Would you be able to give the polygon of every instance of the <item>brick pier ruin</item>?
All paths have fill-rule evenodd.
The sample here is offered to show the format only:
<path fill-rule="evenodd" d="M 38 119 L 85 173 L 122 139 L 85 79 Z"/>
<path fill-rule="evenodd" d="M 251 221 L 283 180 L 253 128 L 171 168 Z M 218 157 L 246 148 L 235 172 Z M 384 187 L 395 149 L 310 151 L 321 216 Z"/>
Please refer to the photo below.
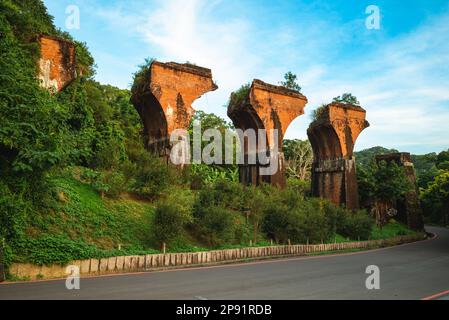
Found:
<path fill-rule="evenodd" d="M 188 129 L 194 111 L 192 107 L 193 102 L 207 92 L 213 91 L 218 88 L 213 81 L 211 70 L 190 64 L 180 64 L 172 62 L 164 63 L 154 61 L 151 65 L 140 89 L 133 92 L 131 100 L 143 121 L 146 138 L 146 146 L 148 150 L 161 156 L 167 156 L 170 152 L 170 136 L 173 131 L 179 129 Z"/>
<path fill-rule="evenodd" d="M 293 120 L 304 113 L 304 108 L 308 101 L 306 97 L 299 92 L 280 86 L 271 85 L 260 80 L 254 80 L 249 91 L 248 96 L 235 105 L 230 104 L 228 108 L 228 115 L 233 122 L 236 128 L 245 131 L 249 129 L 259 130 L 264 128 L 267 133 L 266 149 L 271 153 L 278 154 L 274 161 L 278 161 L 278 171 L 273 175 L 260 175 L 260 168 L 263 166 L 258 161 L 254 164 L 248 164 L 248 153 L 253 151 L 248 149 L 248 144 L 246 140 L 240 142 L 244 144 L 244 155 L 245 163 L 239 166 L 240 181 L 245 184 L 257 184 L 264 182 L 284 187 L 286 183 L 285 178 L 284 156 L 282 149 L 282 143 L 286 130 Z M 274 137 L 271 133 L 273 129 L 277 129 L 278 133 L 277 150 L 272 150 L 275 148 Z M 258 148 L 262 141 L 257 141 Z"/>
<path fill-rule="evenodd" d="M 40 48 L 39 71 L 38 77 L 41 83 L 41 86 L 53 92 L 58 92 L 73 81 L 77 77 L 76 70 L 76 63 L 75 46 L 73 42 L 52 36 L 45 35 L 41 35 L 39 39 Z"/>
<path fill-rule="evenodd" d="M 396 219 L 403 223 L 408 225 L 410 229 L 421 231 L 424 230 L 424 226 L 422 210 L 420 206 L 416 181 L 417 181 L 413 164 L 410 153 L 392 153 L 375 156 L 377 162 L 385 161 L 388 163 L 394 162 L 399 166 L 404 168 L 406 176 L 414 188 L 405 195 L 404 199 L 399 200 L 393 205 L 398 212 Z"/>
<path fill-rule="evenodd" d="M 354 147 L 356 140 L 362 131 L 370 125 L 366 120 L 366 111 L 359 106 L 342 103 L 332 103 L 324 107 L 315 121 L 311 123 L 307 133 L 313 149 L 314 155 L 314 162 L 312 168 L 312 192 L 313 196 L 325 198 L 330 200 L 337 205 L 345 205 L 347 209 L 355 210 L 359 208 L 359 202 L 355 160 L 353 154 Z"/>

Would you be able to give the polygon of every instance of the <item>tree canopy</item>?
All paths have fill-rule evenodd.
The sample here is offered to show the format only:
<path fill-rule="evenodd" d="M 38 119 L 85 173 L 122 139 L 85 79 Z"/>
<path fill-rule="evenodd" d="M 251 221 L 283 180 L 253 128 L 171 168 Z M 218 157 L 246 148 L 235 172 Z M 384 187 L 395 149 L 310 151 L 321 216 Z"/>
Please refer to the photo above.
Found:
<path fill-rule="evenodd" d="M 298 79 L 297 75 L 289 71 L 284 76 L 284 81 L 281 81 L 280 84 L 285 87 L 296 91 L 301 92 L 301 86 L 297 83 L 297 79 Z"/>

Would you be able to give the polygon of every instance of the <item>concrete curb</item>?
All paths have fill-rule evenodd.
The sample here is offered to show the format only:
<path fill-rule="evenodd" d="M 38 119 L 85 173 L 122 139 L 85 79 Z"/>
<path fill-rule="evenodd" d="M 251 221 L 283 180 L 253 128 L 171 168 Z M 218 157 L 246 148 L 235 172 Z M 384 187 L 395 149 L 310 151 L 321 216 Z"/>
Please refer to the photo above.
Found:
<path fill-rule="evenodd" d="M 341 243 L 329 244 L 256 247 L 234 249 L 218 250 L 203 252 L 179 253 L 153 254 L 138 256 L 122 256 L 98 259 L 92 259 L 72 261 L 66 265 L 60 265 L 42 266 L 24 263 L 15 263 L 10 266 L 9 273 L 17 278 L 33 280 L 38 279 L 45 279 L 64 278 L 68 276 L 67 266 L 79 266 L 80 276 L 93 276 L 113 274 L 163 270 L 175 268 L 210 266 L 221 264 L 236 263 L 254 260 L 292 257 L 318 253 L 335 252 L 356 249 L 369 249 L 386 247 L 423 240 L 427 237 L 424 233 L 419 235 L 401 236 L 388 239 Z"/>

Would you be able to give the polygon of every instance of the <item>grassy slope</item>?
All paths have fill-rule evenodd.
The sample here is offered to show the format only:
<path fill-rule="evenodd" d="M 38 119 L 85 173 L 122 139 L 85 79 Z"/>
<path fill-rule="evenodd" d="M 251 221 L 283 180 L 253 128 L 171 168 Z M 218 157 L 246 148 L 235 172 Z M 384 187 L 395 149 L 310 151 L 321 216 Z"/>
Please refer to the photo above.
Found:
<path fill-rule="evenodd" d="M 15 255 L 13 259 L 18 262 L 30 262 L 40 264 L 48 264 L 56 262 L 64 263 L 71 260 L 121 255 L 151 253 L 158 251 L 151 249 L 151 217 L 155 208 L 149 203 L 124 198 L 119 200 L 102 199 L 97 192 L 89 186 L 71 178 L 63 177 L 56 177 L 51 180 L 57 191 L 59 201 L 49 209 L 44 209 L 39 212 L 35 212 L 26 230 L 26 236 L 21 242 L 13 244 Z M 122 250 L 118 250 L 120 244 Z"/>
<path fill-rule="evenodd" d="M 72 238 L 86 241 L 95 245 L 103 249 L 110 249 L 117 248 L 119 244 L 126 247 L 133 248 L 141 248 L 148 247 L 151 243 L 150 231 L 151 229 L 151 216 L 153 212 L 153 206 L 143 202 L 134 201 L 130 199 L 111 200 L 106 198 L 102 200 L 97 192 L 87 185 L 73 179 L 62 178 L 58 178 L 53 180 L 56 185 L 59 192 L 59 197 L 64 203 L 61 208 L 61 211 L 53 214 L 53 218 L 43 218 L 46 223 L 53 226 L 54 230 L 51 232 L 65 234 Z"/>
<path fill-rule="evenodd" d="M 59 202 L 54 209 L 36 214 L 27 230 L 27 243 L 20 245 L 24 248 L 15 260 L 39 263 L 65 262 L 75 259 L 121 255 L 152 253 L 157 253 L 152 236 L 151 220 L 155 205 L 126 196 L 118 200 L 104 199 L 90 186 L 72 178 L 64 177 L 56 177 L 52 179 L 58 193 Z M 413 232 L 397 222 L 393 222 L 381 229 L 374 227 L 371 239 L 380 239 L 409 234 Z M 167 250 L 171 252 L 182 252 L 211 250 L 202 247 L 191 235 L 186 235 L 180 242 Z M 352 241 L 337 235 L 334 241 L 339 242 Z M 270 245 L 268 241 L 261 241 L 257 245 Z M 219 248 L 235 248 L 244 246 L 223 246 Z M 117 250 L 120 244 L 121 250 Z"/>

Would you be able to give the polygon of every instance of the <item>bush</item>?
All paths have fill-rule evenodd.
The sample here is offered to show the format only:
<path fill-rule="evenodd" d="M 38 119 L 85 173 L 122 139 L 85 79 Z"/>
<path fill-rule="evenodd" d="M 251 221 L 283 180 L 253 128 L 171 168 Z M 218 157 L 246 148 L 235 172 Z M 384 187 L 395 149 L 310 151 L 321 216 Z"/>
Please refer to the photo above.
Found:
<path fill-rule="evenodd" d="M 278 203 L 273 203 L 265 209 L 264 219 L 262 223 L 262 230 L 266 233 L 269 238 L 273 239 L 277 242 L 286 243 L 290 239 L 296 242 L 295 230 L 299 229 L 299 221 L 293 212 L 286 205 Z"/>
<path fill-rule="evenodd" d="M 22 236 L 26 223 L 26 214 L 29 204 L 23 200 L 21 196 L 13 194 L 6 185 L 0 182 L 0 250 L 2 250 L 3 244 L 3 239 L 5 239 L 6 245 L 3 249 L 4 259 L 3 263 L 8 266 L 12 261 L 10 242 L 14 241 Z"/>
<path fill-rule="evenodd" d="M 272 201 L 265 210 L 266 210 L 263 223 L 263 229 L 269 237 L 273 238 L 277 241 L 285 243 L 289 240 L 295 243 L 320 243 L 328 240 L 334 235 L 335 223 L 334 212 L 329 210 L 329 206 L 328 202 L 318 199 L 304 199 L 294 202 L 295 198 L 291 192 L 284 194 L 282 202 Z"/>
<path fill-rule="evenodd" d="M 203 240 L 212 246 L 217 246 L 225 244 L 233 244 L 240 243 L 244 233 L 243 229 L 243 224 L 238 213 L 222 207 L 216 206 L 210 206 L 205 211 L 201 219 L 196 220 L 199 231 Z"/>
<path fill-rule="evenodd" d="M 300 238 L 304 244 L 304 241 L 311 243 L 319 243 L 328 241 L 334 234 L 334 212 L 329 209 L 329 204 L 327 201 L 320 199 L 310 199 L 301 202 L 296 210 L 296 214 L 300 217 L 301 224 L 299 240 Z"/>
<path fill-rule="evenodd" d="M 238 106 L 244 102 L 248 97 L 251 89 L 251 85 L 252 84 L 249 83 L 242 85 L 238 90 L 232 93 L 229 101 L 228 104 L 229 107 L 233 107 Z"/>
<path fill-rule="evenodd" d="M 40 265 L 49 265 L 55 263 L 64 264 L 72 260 L 79 259 L 86 259 L 98 256 L 99 255 L 99 251 L 96 247 L 85 243 L 74 241 L 59 235 L 43 235 L 36 238 L 29 238 L 14 243 L 16 253 L 29 262 Z"/>
<path fill-rule="evenodd" d="M 191 164 L 187 170 L 189 175 L 191 189 L 195 190 L 199 190 L 207 187 L 220 181 L 225 180 L 232 182 L 238 182 L 238 167 L 232 165 L 228 166 L 211 166 L 203 164 Z"/>
<path fill-rule="evenodd" d="M 154 238 L 160 245 L 164 242 L 168 244 L 178 241 L 183 235 L 185 227 L 193 221 L 192 212 L 193 195 L 191 194 L 190 190 L 174 189 L 169 191 L 167 197 L 158 202 L 153 219 Z"/>
<path fill-rule="evenodd" d="M 295 243 L 319 243 L 331 240 L 337 233 L 355 240 L 358 239 L 366 239 L 370 236 L 373 225 L 373 220 L 363 211 L 355 213 L 340 207 L 338 207 L 326 200 L 313 198 L 309 199 L 302 198 L 302 195 L 287 189 L 279 194 L 278 196 L 271 194 L 263 216 L 262 230 L 272 239 L 285 243 L 289 240 Z"/>
<path fill-rule="evenodd" d="M 140 196 L 151 200 L 161 195 L 167 188 L 169 184 L 169 170 L 167 166 L 161 159 L 157 158 L 148 152 L 143 152 L 138 160 L 136 161 L 133 174 L 134 178 L 129 190 Z"/>
<path fill-rule="evenodd" d="M 80 167 L 80 179 L 84 182 L 90 185 L 99 192 L 102 197 L 107 196 L 113 198 L 119 198 L 121 193 L 127 190 L 127 180 L 122 172 L 119 171 L 101 172 L 86 168 Z"/>
<path fill-rule="evenodd" d="M 210 245 L 215 246 L 232 243 L 240 243 L 247 235 L 247 231 L 240 213 L 243 209 L 244 205 L 244 196 L 243 187 L 240 183 L 231 181 L 224 179 L 218 179 L 217 181 L 201 190 L 193 206 L 193 214 L 195 223 L 194 227 L 200 234 L 201 239 Z"/>
<path fill-rule="evenodd" d="M 304 198 L 311 193 L 311 185 L 310 181 L 298 179 L 296 178 L 288 178 L 287 181 L 287 191 L 291 191 L 301 195 L 302 198 Z"/>
<path fill-rule="evenodd" d="M 370 238 L 374 224 L 373 219 L 363 210 L 355 213 L 347 213 L 343 218 L 337 230 L 338 234 L 349 238 L 355 240 L 366 240 Z"/>
<path fill-rule="evenodd" d="M 242 210 L 244 198 L 243 186 L 239 183 L 230 181 L 225 179 L 219 179 L 214 183 L 200 190 L 197 200 L 195 202 L 193 212 L 195 218 L 201 218 L 208 207 L 215 206 L 241 211 Z"/>

